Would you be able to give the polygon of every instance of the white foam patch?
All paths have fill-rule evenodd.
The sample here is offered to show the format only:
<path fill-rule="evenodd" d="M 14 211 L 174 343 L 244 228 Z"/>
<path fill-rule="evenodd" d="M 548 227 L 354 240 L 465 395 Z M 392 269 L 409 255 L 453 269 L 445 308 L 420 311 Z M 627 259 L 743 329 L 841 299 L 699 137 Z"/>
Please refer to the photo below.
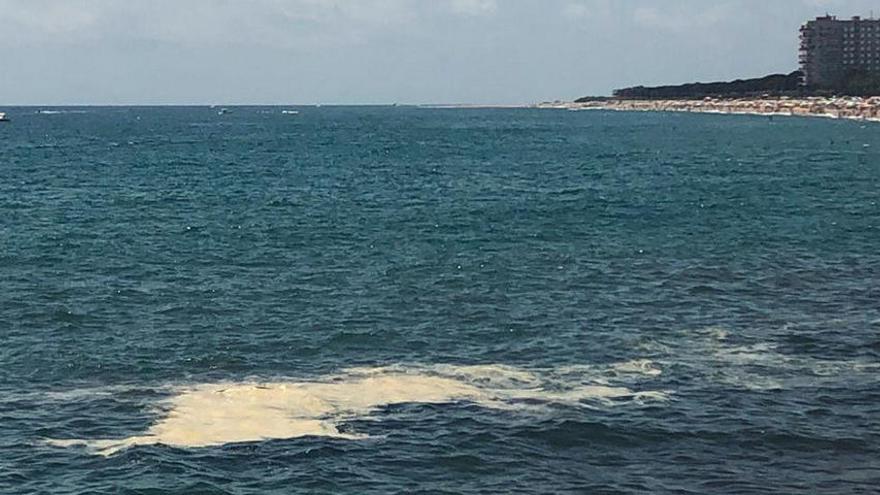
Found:
<path fill-rule="evenodd" d="M 646 359 L 637 359 L 612 365 L 611 369 L 619 374 L 631 374 L 653 376 L 659 376 L 662 372 L 660 368 L 653 361 Z"/>
<path fill-rule="evenodd" d="M 776 350 L 776 345 L 769 343 L 763 342 L 755 344 L 738 346 L 726 346 L 717 349 L 714 354 L 718 359 L 731 364 L 738 365 L 764 365 L 762 364 L 776 365 L 785 360 L 785 356 L 779 354 Z"/>
<path fill-rule="evenodd" d="M 119 439 L 77 440 L 47 440 L 50 444 L 61 447 L 84 445 L 99 454 L 109 455 L 131 446 L 159 444 L 181 447 L 206 447 L 232 443 L 313 436 L 332 437 L 356 440 L 365 437 L 361 434 L 341 432 L 337 426 L 344 421 L 368 418 L 383 406 L 406 403 L 433 403 L 472 402 L 491 409 L 529 409 L 536 405 L 597 403 L 609 405 L 627 401 L 664 400 L 667 394 L 659 391 L 635 392 L 623 386 L 612 386 L 584 375 L 576 379 L 554 380 L 552 370 L 532 371 L 501 365 L 458 366 L 437 365 L 433 366 L 397 366 L 353 369 L 314 381 L 249 382 L 202 384 L 180 389 L 162 405 L 168 412 L 142 435 Z M 623 365 L 623 369 L 654 370 L 642 364 Z"/>
<path fill-rule="evenodd" d="M 651 343 L 653 352 L 665 354 L 665 358 L 657 361 L 662 364 L 690 367 L 695 370 L 695 374 L 711 381 L 743 389 L 757 391 L 784 390 L 805 388 L 851 386 L 855 383 L 875 383 L 880 364 L 863 357 L 846 360 L 824 359 L 809 355 L 785 353 L 778 342 L 768 341 L 757 342 L 746 339 L 730 339 L 728 330 L 720 327 L 707 327 L 682 333 L 673 352 L 671 343 L 664 352 L 665 345 Z M 846 324 L 849 320 L 831 320 L 829 324 Z M 785 332 L 795 331 L 787 325 L 781 329 Z"/>

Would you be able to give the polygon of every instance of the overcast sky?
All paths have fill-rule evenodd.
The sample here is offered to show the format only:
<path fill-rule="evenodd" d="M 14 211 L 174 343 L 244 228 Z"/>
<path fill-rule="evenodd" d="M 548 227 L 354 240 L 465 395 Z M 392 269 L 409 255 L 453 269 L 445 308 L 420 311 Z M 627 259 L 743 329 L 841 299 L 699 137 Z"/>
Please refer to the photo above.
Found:
<path fill-rule="evenodd" d="M 522 103 L 608 93 L 614 88 L 638 84 L 659 84 L 758 76 L 797 69 L 798 26 L 805 20 L 827 12 L 840 16 L 869 15 L 880 3 L 872 0 L 0 0 L 0 104 L 56 104 L 351 103 Z"/>

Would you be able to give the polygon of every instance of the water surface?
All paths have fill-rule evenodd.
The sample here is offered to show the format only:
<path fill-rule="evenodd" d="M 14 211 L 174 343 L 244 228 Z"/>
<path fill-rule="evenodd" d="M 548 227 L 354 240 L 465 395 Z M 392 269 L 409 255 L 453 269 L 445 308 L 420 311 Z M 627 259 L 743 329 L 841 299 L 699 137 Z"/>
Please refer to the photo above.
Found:
<path fill-rule="evenodd" d="M 91 108 L 9 109 L 13 122 L 0 127 L 0 488 L 2 493 L 723 493 L 872 493 L 880 483 L 880 137 L 877 126 L 840 121 L 704 115 L 529 110 L 301 107 L 295 116 L 272 107 L 241 107 L 222 117 L 210 108 Z"/>

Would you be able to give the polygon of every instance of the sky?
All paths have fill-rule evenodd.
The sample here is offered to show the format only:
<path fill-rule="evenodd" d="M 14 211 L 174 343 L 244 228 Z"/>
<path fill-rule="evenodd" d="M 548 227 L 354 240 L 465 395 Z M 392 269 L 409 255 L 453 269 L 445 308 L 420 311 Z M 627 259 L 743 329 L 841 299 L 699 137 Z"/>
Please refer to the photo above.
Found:
<path fill-rule="evenodd" d="M 516 104 L 608 94 L 615 88 L 751 77 L 797 70 L 798 27 L 804 21 L 827 12 L 841 16 L 880 14 L 880 3 L 875 0 L 0 0 L 0 105 L 127 104 L 331 104 L 448 103 Z"/>

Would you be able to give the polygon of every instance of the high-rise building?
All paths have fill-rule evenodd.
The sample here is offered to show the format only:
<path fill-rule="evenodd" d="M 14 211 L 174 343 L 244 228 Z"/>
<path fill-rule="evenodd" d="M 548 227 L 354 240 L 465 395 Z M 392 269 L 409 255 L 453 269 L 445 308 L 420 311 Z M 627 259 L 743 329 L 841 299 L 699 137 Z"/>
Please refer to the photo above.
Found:
<path fill-rule="evenodd" d="M 880 20 L 855 17 L 848 20 L 839 20 L 833 16 L 823 16 L 807 22 L 800 29 L 800 61 L 801 69 L 804 74 L 804 82 L 807 87 L 819 89 L 835 89 L 845 85 L 849 78 L 856 74 L 880 76 Z"/>

